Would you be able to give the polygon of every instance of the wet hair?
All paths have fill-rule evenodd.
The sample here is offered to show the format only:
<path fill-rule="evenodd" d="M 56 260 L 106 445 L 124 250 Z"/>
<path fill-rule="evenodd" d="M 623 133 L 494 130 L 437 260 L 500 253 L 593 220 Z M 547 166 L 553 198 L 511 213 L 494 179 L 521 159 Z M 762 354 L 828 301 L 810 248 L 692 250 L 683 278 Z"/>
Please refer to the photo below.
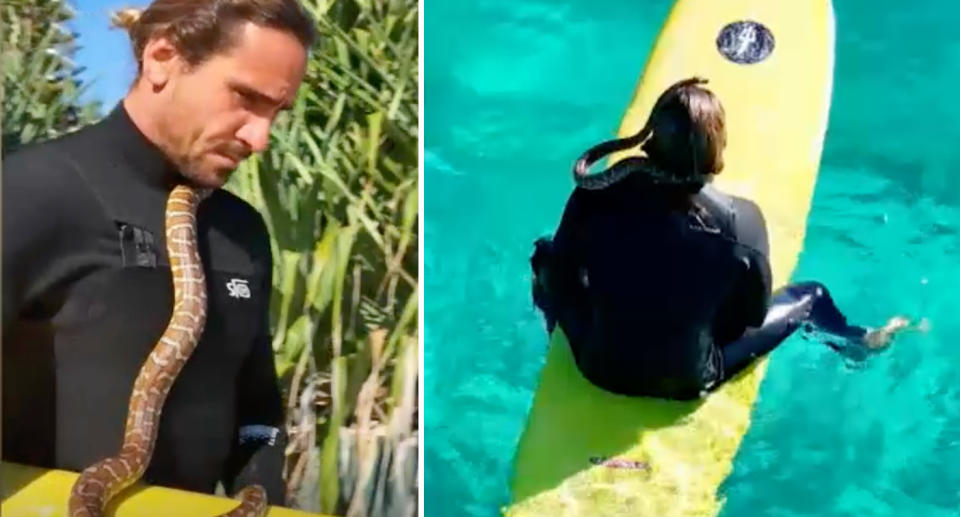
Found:
<path fill-rule="evenodd" d="M 658 168 L 679 178 L 694 178 L 719 173 L 723 167 L 723 151 L 726 145 L 725 112 L 717 97 L 709 90 L 702 86 L 706 81 L 699 78 L 692 78 L 674 84 L 663 93 L 652 110 L 645 127 L 649 132 L 649 137 L 641 147 L 648 157 Z"/>
<path fill-rule="evenodd" d="M 144 49 L 150 40 L 157 37 L 165 37 L 169 39 L 189 66 L 197 66 L 214 55 L 227 50 L 236 44 L 239 29 L 248 22 L 263 27 L 285 31 L 295 36 L 306 49 L 310 49 L 318 38 L 314 21 L 298 0 L 155 0 L 145 9 L 127 8 L 116 11 L 111 18 L 113 26 L 124 29 L 129 33 L 139 73 L 142 69 L 142 57 Z"/>

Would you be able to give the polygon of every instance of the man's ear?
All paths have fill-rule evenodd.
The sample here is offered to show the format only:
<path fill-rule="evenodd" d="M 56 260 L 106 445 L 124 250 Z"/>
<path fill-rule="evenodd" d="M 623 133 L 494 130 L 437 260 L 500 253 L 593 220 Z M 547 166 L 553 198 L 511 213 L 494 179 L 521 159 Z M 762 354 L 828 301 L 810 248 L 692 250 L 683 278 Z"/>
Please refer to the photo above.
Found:
<path fill-rule="evenodd" d="M 148 82 L 154 91 L 161 91 L 170 80 L 178 74 L 182 67 L 182 60 L 180 54 L 170 40 L 164 37 L 158 37 L 150 40 L 145 46 L 142 57 L 142 78 Z"/>

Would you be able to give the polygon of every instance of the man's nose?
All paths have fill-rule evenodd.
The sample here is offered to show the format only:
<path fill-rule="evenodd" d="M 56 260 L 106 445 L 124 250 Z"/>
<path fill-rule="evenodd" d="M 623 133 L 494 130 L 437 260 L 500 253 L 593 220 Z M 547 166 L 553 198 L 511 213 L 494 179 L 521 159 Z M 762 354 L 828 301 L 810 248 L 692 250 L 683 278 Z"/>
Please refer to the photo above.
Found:
<path fill-rule="evenodd" d="M 269 143 L 269 139 L 271 120 L 263 117 L 257 117 L 252 119 L 243 126 L 241 128 L 237 136 L 248 145 L 253 152 L 261 152 L 267 149 Z"/>

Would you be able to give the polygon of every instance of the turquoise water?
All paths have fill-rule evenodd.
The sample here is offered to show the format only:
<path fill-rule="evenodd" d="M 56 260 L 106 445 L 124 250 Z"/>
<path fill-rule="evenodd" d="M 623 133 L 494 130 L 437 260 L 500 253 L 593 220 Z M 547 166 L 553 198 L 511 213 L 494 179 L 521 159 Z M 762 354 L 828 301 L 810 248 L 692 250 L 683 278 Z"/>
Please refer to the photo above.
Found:
<path fill-rule="evenodd" d="M 794 279 L 819 279 L 830 286 L 838 303 L 853 321 L 875 325 L 896 312 L 930 321 L 930 332 L 900 338 L 893 349 L 854 369 L 822 345 L 795 337 L 774 352 L 748 434 L 720 494 L 727 502 L 720 516 L 960 516 L 960 327 L 955 290 L 960 284 L 960 193 L 954 188 L 960 157 L 960 105 L 952 97 L 960 71 L 960 39 L 956 36 L 954 3 L 943 0 L 920 2 L 837 0 L 837 62 L 831 121 L 804 248 Z M 493 517 L 507 500 L 512 457 L 529 409 L 547 343 L 540 319 L 530 306 L 528 260 L 533 239 L 554 229 L 571 188 L 569 164 L 586 147 L 614 133 L 670 2 L 664 0 L 570 1 L 488 0 L 476 2 L 429 1 L 425 7 L 425 414 L 425 513 L 432 517 L 460 516 Z"/>

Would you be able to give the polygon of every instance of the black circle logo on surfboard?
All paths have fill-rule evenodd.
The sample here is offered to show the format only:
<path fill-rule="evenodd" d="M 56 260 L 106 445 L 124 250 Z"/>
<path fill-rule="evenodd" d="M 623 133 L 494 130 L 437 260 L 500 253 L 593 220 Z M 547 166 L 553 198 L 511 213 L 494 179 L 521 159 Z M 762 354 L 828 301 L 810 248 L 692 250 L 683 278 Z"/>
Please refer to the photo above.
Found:
<path fill-rule="evenodd" d="M 718 51 L 730 61 L 740 64 L 752 64 L 760 62 L 767 58 L 772 52 L 774 48 L 774 37 L 768 28 L 757 22 L 745 20 L 730 23 L 723 27 L 717 36 L 716 43 Z"/>

